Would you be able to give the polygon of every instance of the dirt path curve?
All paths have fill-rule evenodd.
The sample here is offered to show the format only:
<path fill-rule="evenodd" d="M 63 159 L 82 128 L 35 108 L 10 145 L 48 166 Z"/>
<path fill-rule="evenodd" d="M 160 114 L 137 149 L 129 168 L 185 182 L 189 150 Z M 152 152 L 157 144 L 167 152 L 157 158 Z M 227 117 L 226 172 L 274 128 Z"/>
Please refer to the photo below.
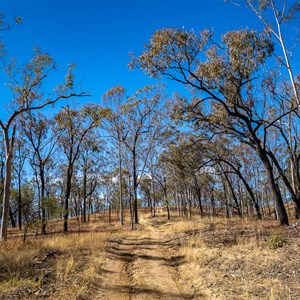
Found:
<path fill-rule="evenodd" d="M 165 221 L 158 221 L 154 221 L 142 222 L 144 230 L 130 233 L 126 236 L 115 239 L 109 241 L 106 249 L 107 257 L 104 266 L 100 289 L 99 293 L 95 299 L 105 299 L 109 300 L 114 299 L 146 300 L 161 299 L 193 299 L 193 297 L 183 292 L 183 286 L 181 287 L 176 277 L 176 266 L 184 261 L 184 257 L 177 256 L 167 257 L 165 249 L 168 245 L 163 241 L 165 226 Z"/>

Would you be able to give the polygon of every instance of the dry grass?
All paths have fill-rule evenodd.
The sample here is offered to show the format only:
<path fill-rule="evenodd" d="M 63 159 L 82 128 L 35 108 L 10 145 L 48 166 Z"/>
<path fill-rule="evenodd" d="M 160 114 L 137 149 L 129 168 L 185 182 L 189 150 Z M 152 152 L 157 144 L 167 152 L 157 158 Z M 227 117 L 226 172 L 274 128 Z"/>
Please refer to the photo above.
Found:
<path fill-rule="evenodd" d="M 75 219 L 70 221 L 70 234 L 66 235 L 61 234 L 62 222 L 49 223 L 49 233 L 46 237 L 36 236 L 32 232 L 24 244 L 16 231 L 15 237 L 0 245 L 0 299 L 38 299 L 42 298 L 51 299 L 93 299 L 93 295 L 97 292 L 105 275 L 105 265 L 106 259 L 105 248 L 110 240 L 114 240 L 126 236 L 137 235 L 146 230 L 158 230 L 157 234 L 164 238 L 164 248 L 166 257 L 184 256 L 183 263 L 176 265 L 177 280 L 194 292 L 194 299 L 294 299 L 300 299 L 300 260 L 299 256 L 300 242 L 299 227 L 287 228 L 279 227 L 277 221 L 251 221 L 236 219 L 231 220 L 207 218 L 203 219 L 197 218 L 181 220 L 173 217 L 170 222 L 165 222 L 165 218 L 148 218 L 146 211 L 141 219 L 145 225 L 139 227 L 138 231 L 133 232 L 119 228 L 116 215 L 112 227 L 103 216 L 93 216 L 89 224 L 81 225 L 81 233 L 77 233 L 78 225 Z"/>
<path fill-rule="evenodd" d="M 51 241 L 60 249 L 64 249 L 64 255 L 59 257 L 56 263 L 56 278 L 59 283 L 56 287 L 56 292 L 52 293 L 52 299 L 88 299 L 94 288 L 96 288 L 96 283 L 100 278 L 101 270 L 104 260 L 104 255 L 103 253 L 106 241 L 109 237 L 111 233 L 97 233 L 94 232 L 82 234 L 76 238 L 70 236 L 67 240 L 61 239 L 58 244 L 57 241 Z"/>
<path fill-rule="evenodd" d="M 85 226 L 84 232 L 65 235 L 61 234 L 49 234 L 44 237 L 32 235 L 28 237 L 27 241 L 23 244 L 21 237 L 10 238 L 6 243 L 0 244 L 0 299 L 33 299 L 43 297 L 50 299 L 88 299 L 93 290 L 96 286 L 95 283 L 99 278 L 104 257 L 103 253 L 106 241 L 113 232 L 106 228 L 106 232 L 97 232 L 96 227 L 100 225 L 92 222 Z M 52 224 L 52 229 L 58 225 Z"/>
<path fill-rule="evenodd" d="M 0 294 L 11 291 L 13 289 L 17 289 L 20 287 L 25 285 L 31 288 L 38 284 L 38 280 L 34 279 L 36 274 L 33 270 L 35 267 L 35 262 L 37 257 L 40 257 L 43 250 L 37 242 L 32 242 L 24 244 L 22 242 L 15 240 L 10 240 L 5 243 L 0 245 Z"/>
<path fill-rule="evenodd" d="M 25 298 L 32 299 L 41 295 L 50 299 L 84 299 L 88 297 L 97 278 L 101 270 L 105 242 L 110 234 L 90 232 L 78 235 L 58 236 L 48 237 L 34 241 L 27 241 L 22 249 L 22 242 L 15 241 L 13 247 L 4 255 L 5 249 L 10 244 L 1 245 L 1 274 L 6 274 L 4 279 L 0 285 L 0 293 L 3 299 L 15 298 L 18 295 Z"/>
<path fill-rule="evenodd" d="M 172 252 L 185 257 L 185 263 L 179 266 L 177 272 L 178 276 L 195 290 L 195 299 L 299 299 L 300 295 L 299 281 L 300 277 L 300 268 L 299 249 L 300 239 L 297 229 L 279 228 L 275 222 L 244 221 L 238 220 L 206 219 L 202 221 L 198 219 L 189 221 L 179 221 L 168 227 L 168 239 L 174 241 Z"/>

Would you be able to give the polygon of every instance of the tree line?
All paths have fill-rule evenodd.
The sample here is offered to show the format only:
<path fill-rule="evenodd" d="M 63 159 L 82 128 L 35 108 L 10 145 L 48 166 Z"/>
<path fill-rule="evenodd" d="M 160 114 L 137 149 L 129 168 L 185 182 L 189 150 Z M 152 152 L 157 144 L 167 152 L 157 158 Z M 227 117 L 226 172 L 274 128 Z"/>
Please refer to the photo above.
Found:
<path fill-rule="evenodd" d="M 24 66 L 20 67 L 15 60 L 6 63 L 4 70 L 9 80 L 12 98 L 8 103 L 9 115 L 6 121 L 0 120 L 3 137 L 0 155 L 1 192 L 3 196 L 1 226 L 1 239 L 6 241 L 8 225 L 26 227 L 35 222 L 39 222 L 42 234 L 47 234 L 47 220 L 54 218 L 64 219 L 63 231 L 68 232 L 68 220 L 71 215 L 87 222 L 91 213 L 111 207 L 119 211 L 120 225 L 124 226 L 124 209 L 130 209 L 132 229 L 139 221 L 138 210 L 140 206 L 148 206 L 154 217 L 156 205 L 165 205 L 169 219 L 175 206 L 179 216 L 190 216 L 194 213 L 215 215 L 223 213 L 229 218 L 235 215 L 261 219 L 270 216 L 277 218 L 281 225 L 289 225 L 289 215 L 299 218 L 300 203 L 299 140 L 299 77 L 291 59 L 293 44 L 285 35 L 288 29 L 290 34 L 298 20 L 299 3 L 288 5 L 287 1 L 275 2 L 271 0 L 259 1 L 245 0 L 236 4 L 245 5 L 256 14 L 262 25 L 262 30 L 242 29 L 228 32 L 218 38 L 209 30 L 203 30 L 198 34 L 191 30 L 168 28 L 157 30 L 140 55 L 133 55 L 129 68 L 139 68 L 151 77 L 170 79 L 178 83 L 178 91 L 170 94 L 163 84 L 143 87 L 130 96 L 124 87 L 116 86 L 106 92 L 101 99 L 81 106 L 67 105 L 54 115 L 46 116 L 42 109 L 64 99 L 80 98 L 90 96 L 76 85 L 72 64 L 68 68 L 63 83 L 59 83 L 49 93 L 45 87 L 47 80 L 56 65 L 49 55 L 36 48 L 32 59 Z M 189 97 L 180 92 L 182 85 L 188 89 Z"/>

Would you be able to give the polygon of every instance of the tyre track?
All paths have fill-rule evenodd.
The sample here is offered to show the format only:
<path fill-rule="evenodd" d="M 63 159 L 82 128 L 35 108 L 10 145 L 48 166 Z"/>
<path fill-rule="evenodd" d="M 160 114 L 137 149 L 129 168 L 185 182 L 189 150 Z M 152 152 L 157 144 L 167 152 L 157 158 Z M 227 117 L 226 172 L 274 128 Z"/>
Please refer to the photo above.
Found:
<path fill-rule="evenodd" d="M 99 288 L 98 296 L 93 299 L 121 299 L 138 300 L 169 299 L 176 300 L 193 299 L 191 295 L 183 292 L 183 289 L 177 279 L 176 267 L 185 261 L 183 256 L 171 256 L 169 257 L 163 246 L 163 241 L 164 233 L 163 224 L 147 223 L 143 223 L 144 231 L 135 231 L 133 236 L 130 232 L 128 236 L 111 240 L 107 242 L 106 253 L 106 260 L 103 268 L 102 279 Z"/>

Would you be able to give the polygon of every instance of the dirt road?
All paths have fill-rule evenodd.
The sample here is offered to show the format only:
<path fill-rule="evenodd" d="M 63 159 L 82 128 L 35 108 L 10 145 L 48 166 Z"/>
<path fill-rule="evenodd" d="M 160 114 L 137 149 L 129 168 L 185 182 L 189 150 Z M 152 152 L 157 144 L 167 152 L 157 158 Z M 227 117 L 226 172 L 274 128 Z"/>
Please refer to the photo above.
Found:
<path fill-rule="evenodd" d="M 169 257 L 167 249 L 169 245 L 165 238 L 165 231 L 168 224 L 162 220 L 159 221 L 149 220 L 140 223 L 144 227 L 142 231 L 135 231 L 128 235 L 108 241 L 106 249 L 106 259 L 103 268 L 103 276 L 97 297 L 94 299 L 105 299 L 109 300 L 114 299 L 146 300 L 161 299 L 194 299 L 190 291 L 185 291 L 186 288 L 177 277 L 176 267 L 185 261 L 183 256 L 173 256 Z"/>

